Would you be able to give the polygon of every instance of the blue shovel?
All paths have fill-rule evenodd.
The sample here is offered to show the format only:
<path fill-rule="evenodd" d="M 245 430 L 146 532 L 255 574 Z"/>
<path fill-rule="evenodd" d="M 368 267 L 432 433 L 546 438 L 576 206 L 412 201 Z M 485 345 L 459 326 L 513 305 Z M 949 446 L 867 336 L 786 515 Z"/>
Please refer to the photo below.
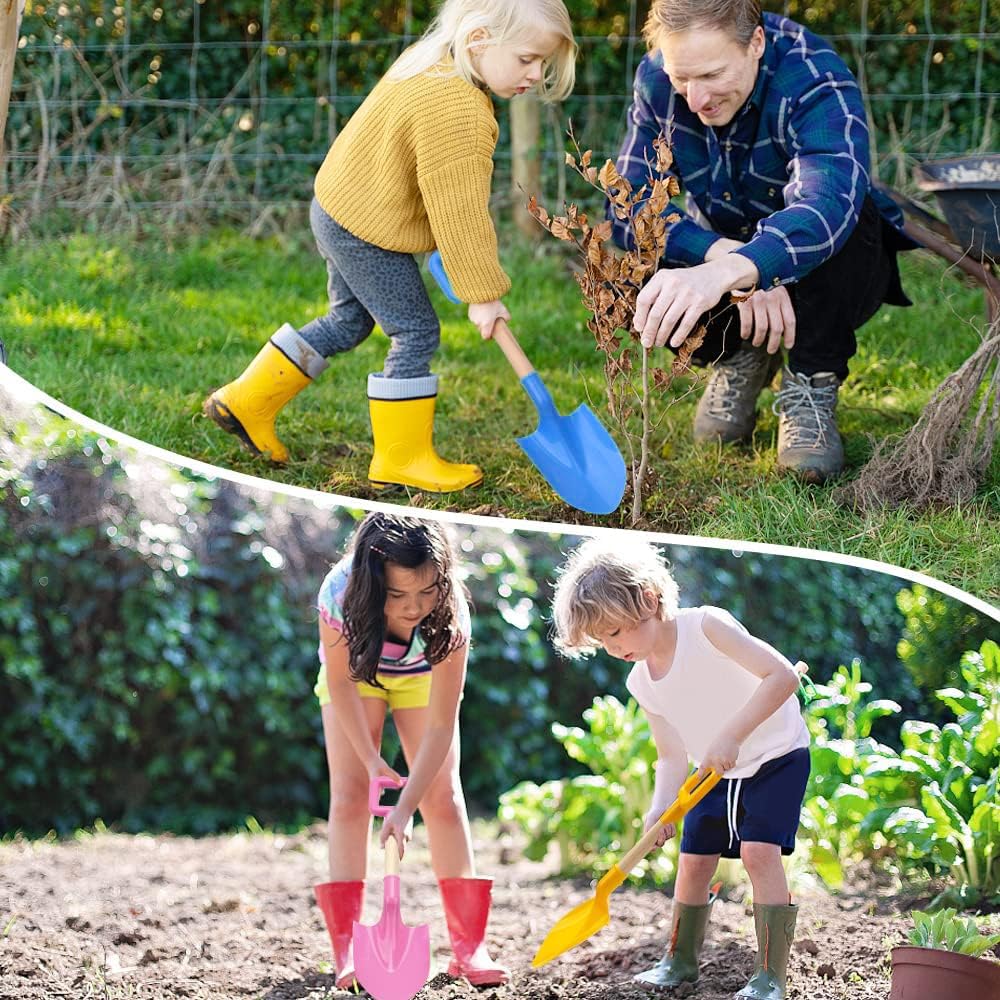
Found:
<path fill-rule="evenodd" d="M 610 514 L 620 503 L 625 489 L 626 473 L 624 460 L 613 439 L 588 406 L 582 404 L 567 417 L 559 414 L 549 392 L 505 322 L 499 319 L 495 324 L 492 339 L 498 344 L 520 380 L 522 386 L 538 412 L 539 425 L 531 435 L 516 438 L 525 453 L 552 488 L 565 502 L 582 511 L 595 514 Z M 452 302 L 460 303 L 453 291 L 437 250 L 429 258 L 429 269 L 444 293 Z"/>

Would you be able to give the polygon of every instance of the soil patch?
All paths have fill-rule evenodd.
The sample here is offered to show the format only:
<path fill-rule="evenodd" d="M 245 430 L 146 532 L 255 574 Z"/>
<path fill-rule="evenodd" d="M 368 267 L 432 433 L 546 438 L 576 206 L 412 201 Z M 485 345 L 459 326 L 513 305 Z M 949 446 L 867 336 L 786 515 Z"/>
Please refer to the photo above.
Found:
<path fill-rule="evenodd" d="M 0 843 L 0 1000 L 188 998 L 192 1000 L 251 997 L 263 1000 L 347 1000 L 349 994 L 334 989 L 328 941 L 310 886 L 324 877 L 326 844 L 322 825 L 292 836 L 259 834 L 201 838 L 103 833 L 60 843 L 40 841 Z M 404 921 L 431 924 L 433 976 L 419 996 L 427 1000 L 531 998 L 535 1000 L 648 1000 L 652 994 L 632 983 L 631 976 L 657 962 L 665 944 L 671 903 L 663 893 L 622 886 L 611 899 L 612 922 L 588 942 L 540 970 L 530 969 L 531 955 L 557 918 L 593 892 L 588 884 L 553 879 L 543 866 L 520 860 L 504 864 L 512 852 L 493 838 L 477 845 L 480 869 L 496 878 L 489 938 L 494 953 L 514 971 L 511 984 L 481 991 L 445 975 L 450 952 L 438 895 L 419 828 L 401 870 Z M 801 906 L 797 939 L 791 963 L 789 1000 L 885 1000 L 889 991 L 889 947 L 900 943 L 909 919 L 864 893 L 841 899 L 812 888 L 797 894 Z M 742 901 L 721 899 L 715 907 L 699 985 L 673 996 L 731 1000 L 752 971 L 755 949 L 751 913 Z M 381 911 L 380 878 L 371 879 L 364 920 L 373 923 Z"/>

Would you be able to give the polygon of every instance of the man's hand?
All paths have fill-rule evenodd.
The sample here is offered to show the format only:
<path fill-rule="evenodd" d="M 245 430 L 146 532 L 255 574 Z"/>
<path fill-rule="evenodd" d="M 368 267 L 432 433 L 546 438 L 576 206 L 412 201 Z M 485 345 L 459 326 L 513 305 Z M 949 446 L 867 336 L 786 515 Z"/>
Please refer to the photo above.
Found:
<path fill-rule="evenodd" d="M 728 288 L 722 280 L 719 270 L 712 262 L 690 268 L 664 268 L 658 271 L 640 291 L 637 297 L 633 327 L 640 335 L 640 340 L 644 348 L 662 347 L 669 341 L 671 347 L 679 348 L 690 333 L 696 328 L 701 316 L 716 304 Z"/>
<path fill-rule="evenodd" d="M 767 353 L 774 354 L 782 346 L 789 350 L 795 343 L 796 320 L 790 296 L 785 286 L 778 286 L 772 289 L 755 291 L 749 298 L 738 303 L 741 337 L 745 340 L 752 338 L 753 347 L 758 347 L 766 343 Z"/>
<path fill-rule="evenodd" d="M 479 330 L 483 339 L 492 339 L 494 325 L 497 319 L 510 320 L 510 314 L 500 299 L 488 302 L 470 304 L 468 308 L 468 318 Z"/>
<path fill-rule="evenodd" d="M 757 268 L 749 258 L 737 253 L 730 253 L 691 268 L 661 268 L 638 293 L 633 327 L 640 335 L 640 341 L 645 348 L 658 347 L 668 343 L 676 350 L 697 326 L 702 315 L 715 306 L 727 291 L 753 286 L 759 279 Z"/>

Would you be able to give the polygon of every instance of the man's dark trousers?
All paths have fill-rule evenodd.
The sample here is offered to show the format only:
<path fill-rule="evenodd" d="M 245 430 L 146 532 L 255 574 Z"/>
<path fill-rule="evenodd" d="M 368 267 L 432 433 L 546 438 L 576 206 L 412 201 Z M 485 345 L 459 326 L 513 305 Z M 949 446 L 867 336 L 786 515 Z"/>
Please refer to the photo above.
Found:
<path fill-rule="evenodd" d="M 869 195 L 865 200 L 855 228 L 839 252 L 800 280 L 787 286 L 796 318 L 795 344 L 788 353 L 788 366 L 798 374 L 811 375 L 821 372 L 832 372 L 842 380 L 847 378 L 849 360 L 857 351 L 855 331 L 871 318 L 884 302 L 899 305 L 910 305 L 901 287 L 896 256 L 900 238 L 894 228 L 884 220 Z M 691 360 L 698 365 L 712 364 L 733 354 L 741 344 L 739 314 L 736 306 L 727 300 L 704 317 L 707 335 Z"/>

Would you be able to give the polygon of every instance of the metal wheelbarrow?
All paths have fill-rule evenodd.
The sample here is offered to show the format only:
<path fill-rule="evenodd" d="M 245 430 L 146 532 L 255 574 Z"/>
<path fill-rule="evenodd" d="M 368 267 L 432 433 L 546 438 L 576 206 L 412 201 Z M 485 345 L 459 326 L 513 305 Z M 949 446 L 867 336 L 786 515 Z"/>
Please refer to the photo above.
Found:
<path fill-rule="evenodd" d="M 1000 260 L 1000 154 L 980 154 L 968 156 L 925 161 L 914 169 L 914 181 L 919 189 L 934 194 L 945 218 L 941 219 L 905 195 L 887 185 L 876 182 L 875 186 L 897 204 L 904 216 L 903 231 L 918 244 L 942 257 L 965 272 L 984 287 L 989 323 L 1000 317 L 1000 281 L 994 271 Z"/>
<path fill-rule="evenodd" d="M 994 265 L 1000 262 L 1000 154 L 981 155 L 926 161 L 914 169 L 914 180 L 921 191 L 933 192 L 959 247 L 967 250 L 975 260 L 985 260 Z"/>

